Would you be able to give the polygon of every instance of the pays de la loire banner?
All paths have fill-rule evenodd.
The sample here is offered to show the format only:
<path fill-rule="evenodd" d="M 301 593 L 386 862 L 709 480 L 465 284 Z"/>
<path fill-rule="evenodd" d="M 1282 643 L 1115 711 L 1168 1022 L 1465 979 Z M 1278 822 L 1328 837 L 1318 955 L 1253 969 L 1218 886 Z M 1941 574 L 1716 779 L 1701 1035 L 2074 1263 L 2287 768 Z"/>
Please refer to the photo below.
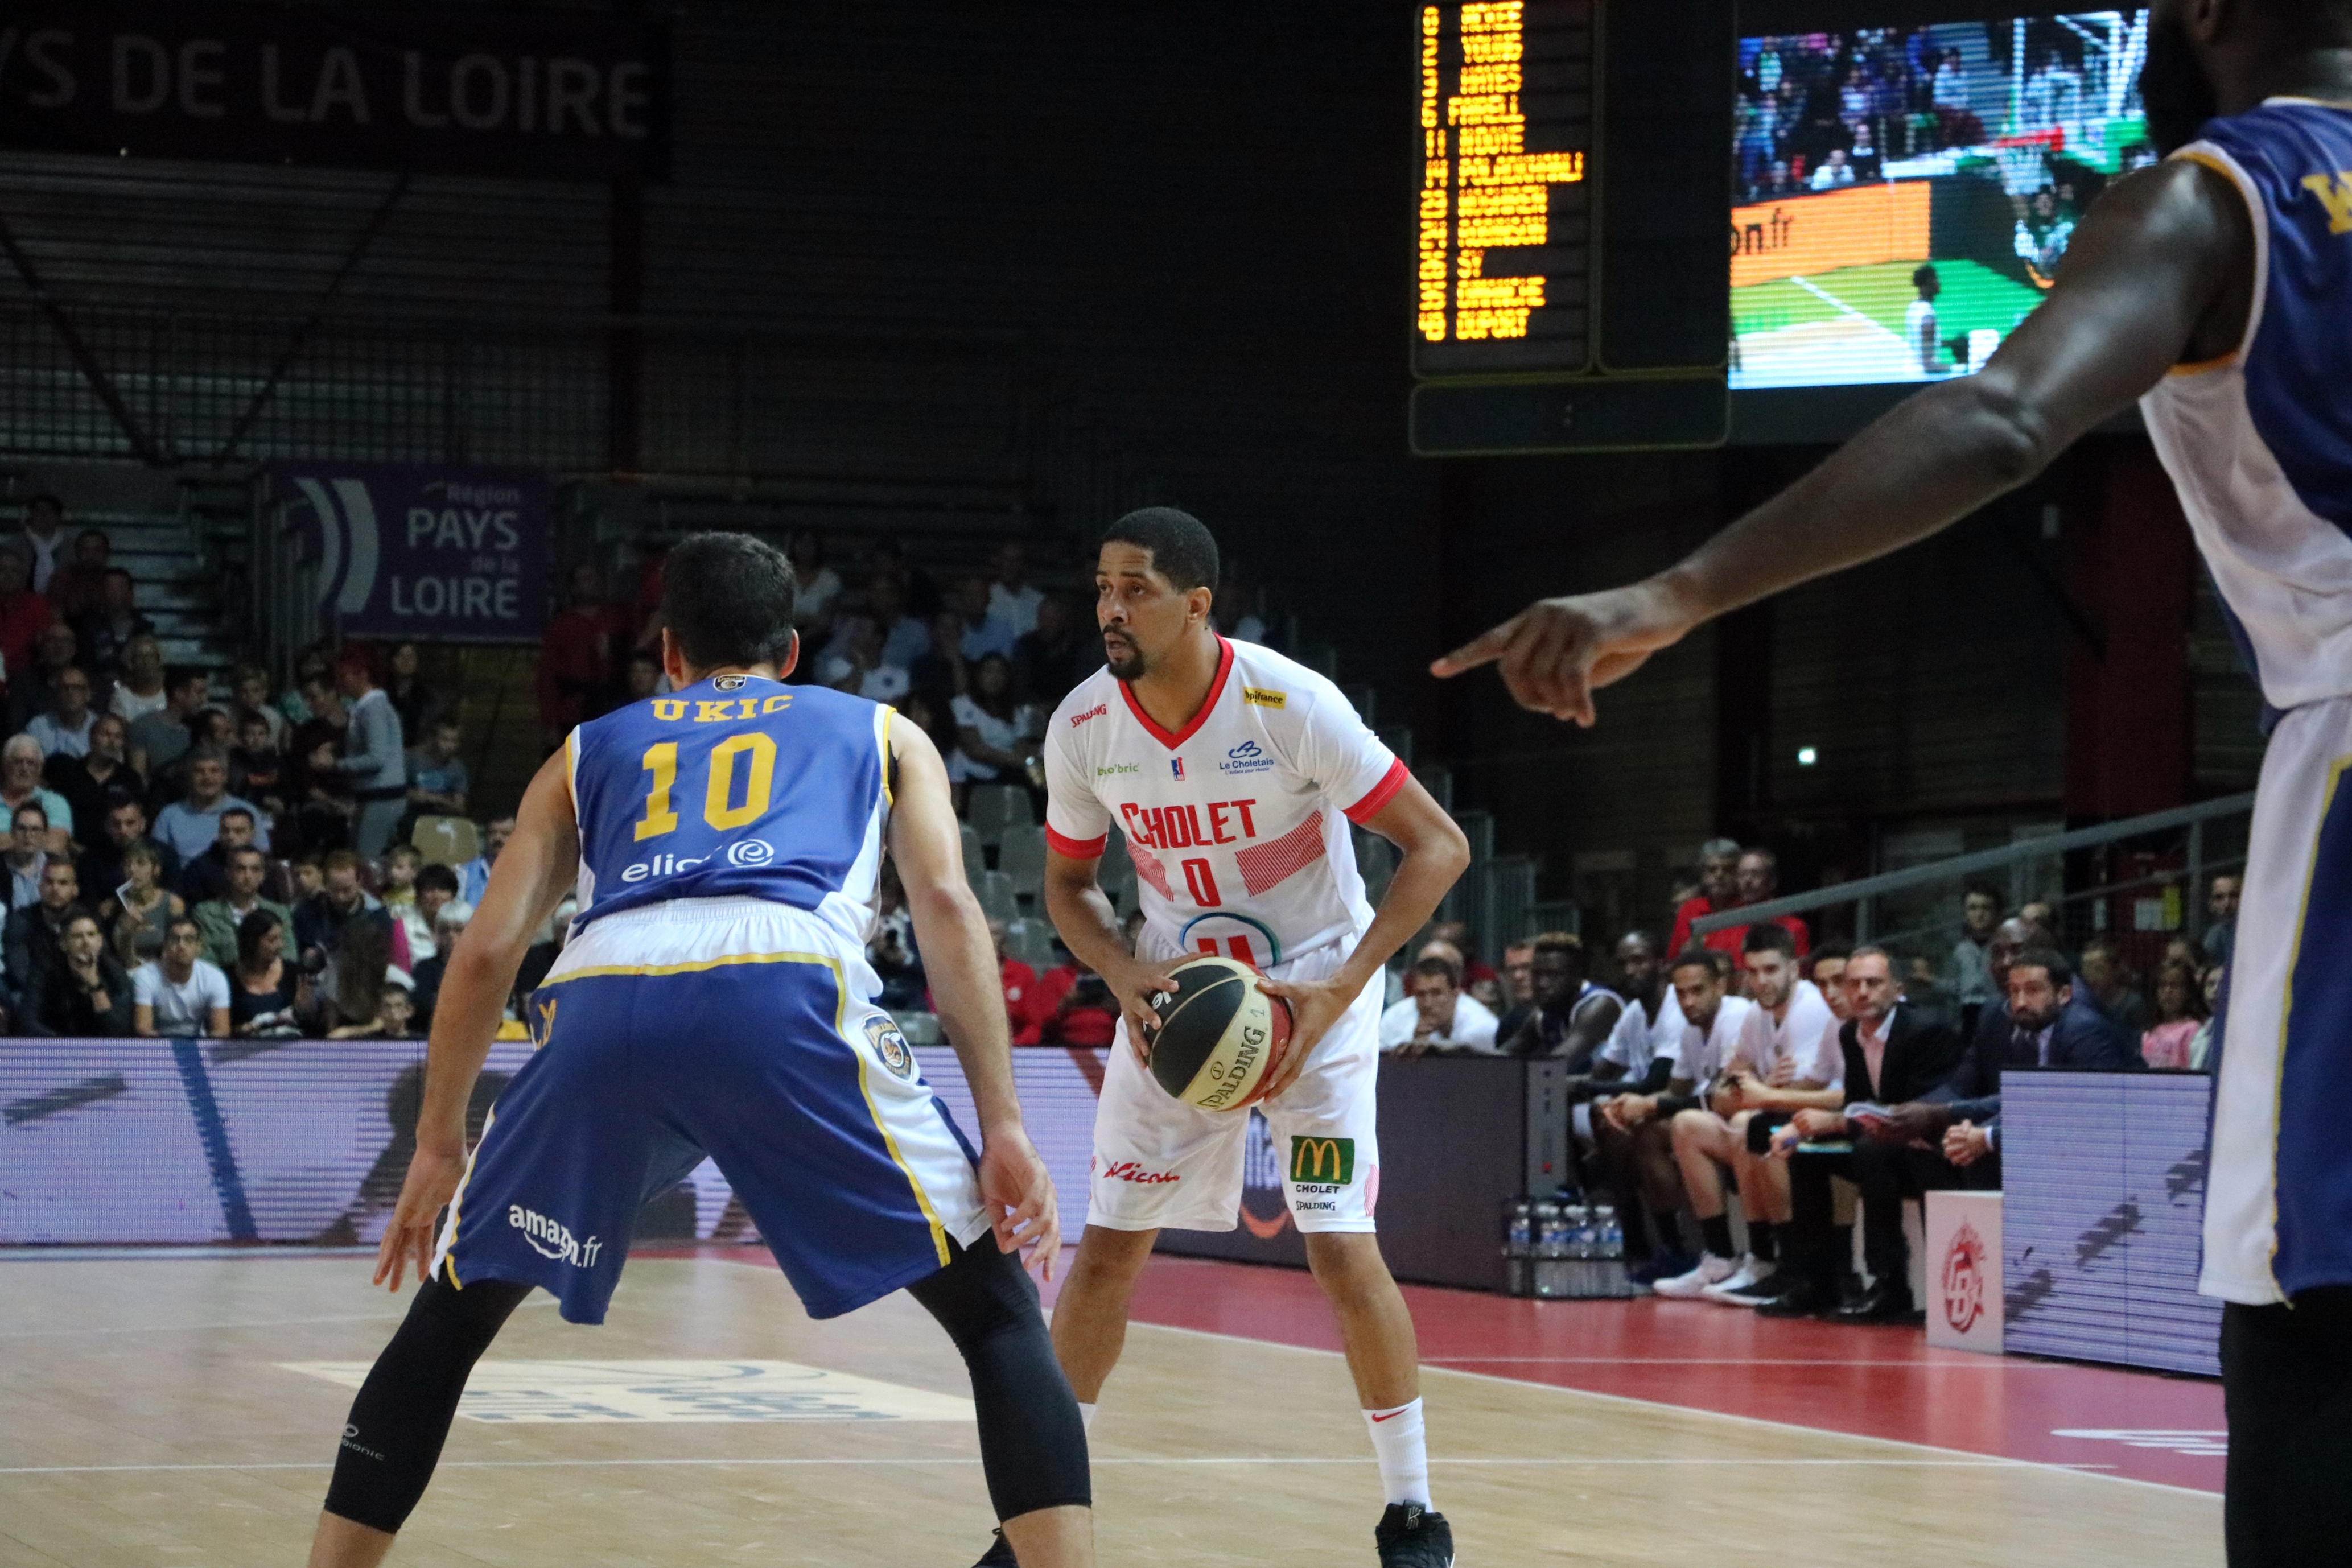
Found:
<path fill-rule="evenodd" d="M 551 484 L 545 471 L 524 467 L 350 464 L 272 464 L 266 472 L 270 495 L 317 569 L 321 616 L 343 636 L 392 640 L 538 642 L 548 613 Z"/>
<path fill-rule="evenodd" d="M 667 34 L 664 23 L 619 16 L 512 9 L 270 4 L 251 0 L 13 0 L 0 14 L 0 147 L 120 156 L 359 167 L 525 178 L 666 177 L 670 118 Z"/>

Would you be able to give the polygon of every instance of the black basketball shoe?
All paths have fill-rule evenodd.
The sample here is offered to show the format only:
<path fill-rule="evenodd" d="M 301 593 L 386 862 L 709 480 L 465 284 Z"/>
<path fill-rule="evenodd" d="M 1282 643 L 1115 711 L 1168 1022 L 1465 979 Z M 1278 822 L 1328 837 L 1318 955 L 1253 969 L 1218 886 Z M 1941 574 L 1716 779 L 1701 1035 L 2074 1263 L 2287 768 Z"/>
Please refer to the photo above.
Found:
<path fill-rule="evenodd" d="M 990 1547 L 975 1563 L 974 1568 L 1017 1568 L 1017 1561 L 1013 1546 L 1001 1529 L 994 1531 L 994 1538 Z"/>
<path fill-rule="evenodd" d="M 1389 1504 L 1376 1528 L 1375 1539 L 1382 1568 L 1453 1568 L 1454 1554 L 1449 1525 L 1444 1517 L 1418 1503 Z"/>

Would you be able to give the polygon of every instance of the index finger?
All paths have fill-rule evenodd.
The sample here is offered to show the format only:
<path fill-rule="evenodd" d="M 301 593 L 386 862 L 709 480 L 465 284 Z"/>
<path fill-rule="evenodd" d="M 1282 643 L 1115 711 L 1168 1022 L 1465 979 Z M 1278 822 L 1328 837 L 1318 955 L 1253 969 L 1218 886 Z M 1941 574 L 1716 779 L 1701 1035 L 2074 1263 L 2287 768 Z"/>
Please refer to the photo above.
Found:
<path fill-rule="evenodd" d="M 1469 643 L 1433 662 L 1430 674 L 1439 678 L 1446 678 L 1489 663 L 1501 656 L 1509 647 L 1520 623 L 1520 617 L 1516 616 L 1486 632 Z"/>

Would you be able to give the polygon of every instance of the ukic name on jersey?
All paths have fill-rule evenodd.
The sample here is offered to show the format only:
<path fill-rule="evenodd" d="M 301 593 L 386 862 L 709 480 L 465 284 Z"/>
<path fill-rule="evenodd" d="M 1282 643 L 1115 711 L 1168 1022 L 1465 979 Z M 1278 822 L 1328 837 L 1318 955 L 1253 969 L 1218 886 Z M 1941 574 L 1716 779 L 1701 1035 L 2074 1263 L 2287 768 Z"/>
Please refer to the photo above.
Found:
<path fill-rule="evenodd" d="M 1113 824 L 1123 832 L 1139 876 L 1148 952 L 1154 957 L 1195 951 L 1234 956 L 1268 969 L 1332 943 L 1355 940 L 1372 919 L 1352 851 L 1349 822 L 1367 822 L 1410 777 L 1328 679 L 1261 646 L 1220 638 L 1220 663 L 1207 701 L 1186 729 L 1170 732 L 1147 715 L 1126 685 L 1104 668 L 1078 686 L 1058 707 L 1046 741 L 1048 843 L 1060 854 L 1084 860 L 1100 856 Z"/>
<path fill-rule="evenodd" d="M 823 687 L 788 685 L 752 675 L 728 673 L 580 725 L 568 742 L 571 785 L 579 823 L 582 858 L 575 928 L 620 910 L 675 899 L 746 896 L 778 902 L 818 915 L 859 945 L 868 937 L 889 800 L 887 707 Z"/>

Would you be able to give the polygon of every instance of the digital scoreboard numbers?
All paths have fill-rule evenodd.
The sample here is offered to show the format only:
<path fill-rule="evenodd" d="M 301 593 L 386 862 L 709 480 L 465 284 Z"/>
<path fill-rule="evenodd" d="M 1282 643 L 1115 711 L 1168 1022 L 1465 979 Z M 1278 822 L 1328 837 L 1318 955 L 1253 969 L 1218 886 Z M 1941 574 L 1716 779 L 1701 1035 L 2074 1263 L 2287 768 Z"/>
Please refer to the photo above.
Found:
<path fill-rule="evenodd" d="M 1595 0 L 1469 0 L 1423 6 L 1418 13 L 1421 152 L 1413 367 L 1418 376 L 1582 371 L 1592 362 L 1592 200 L 1586 171 L 1595 142 Z"/>

